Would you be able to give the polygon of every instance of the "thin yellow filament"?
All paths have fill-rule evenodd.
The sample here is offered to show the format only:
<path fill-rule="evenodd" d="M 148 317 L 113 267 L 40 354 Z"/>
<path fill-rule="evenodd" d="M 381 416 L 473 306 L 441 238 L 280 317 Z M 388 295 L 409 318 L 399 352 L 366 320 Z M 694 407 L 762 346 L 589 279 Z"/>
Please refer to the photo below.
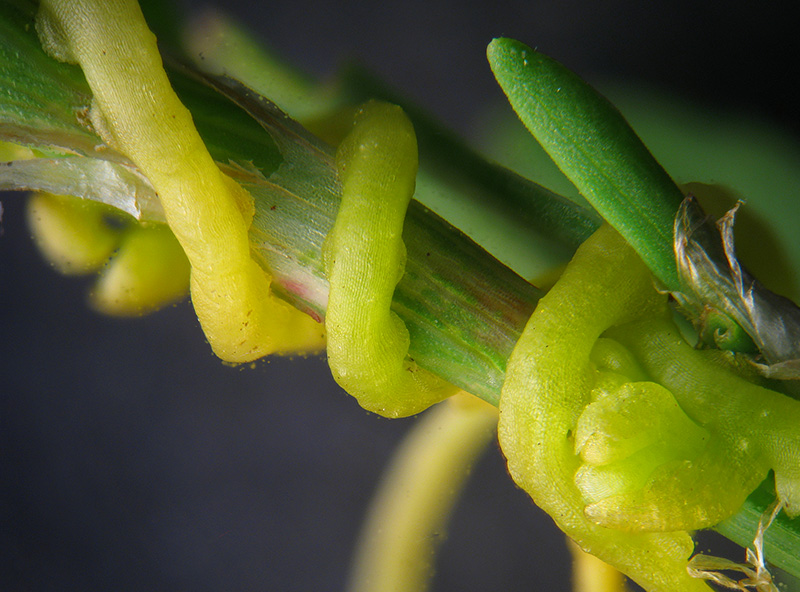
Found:
<path fill-rule="evenodd" d="M 584 551 L 568 537 L 567 544 L 573 559 L 573 592 L 628 592 L 625 583 L 625 577 L 618 570 L 594 556 Z"/>

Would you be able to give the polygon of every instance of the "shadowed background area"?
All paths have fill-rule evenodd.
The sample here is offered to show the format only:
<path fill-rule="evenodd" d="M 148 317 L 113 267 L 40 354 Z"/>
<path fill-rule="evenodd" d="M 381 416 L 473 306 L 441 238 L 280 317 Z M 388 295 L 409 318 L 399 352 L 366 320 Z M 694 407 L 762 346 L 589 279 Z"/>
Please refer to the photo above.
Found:
<path fill-rule="evenodd" d="M 323 358 L 265 360 L 252 367 L 228 368 L 213 357 L 188 303 L 143 318 L 123 320 L 99 316 L 84 306 L 88 281 L 60 278 L 36 253 L 24 221 L 23 196 L 4 194 L 0 253 L 0 589 L 38 591 L 120 590 L 263 591 L 343 590 L 350 557 L 366 503 L 393 448 L 414 420 L 387 420 L 365 413 L 332 382 Z M 617 79 L 652 84 L 699 102 L 753 112 L 797 133 L 796 96 L 788 91 L 797 76 L 793 21 L 775 7 L 759 8 L 744 2 L 720 5 L 692 2 L 637 3 L 568 1 L 459 3 L 449 0 L 369 3 L 316 1 L 259 7 L 243 0 L 226 6 L 290 62 L 321 78 L 331 74 L 342 57 L 357 57 L 386 80 L 468 137 L 487 108 L 504 102 L 485 60 L 485 47 L 493 36 L 513 36 L 551 55 L 590 79 Z M 551 523 L 509 480 L 495 446 L 476 467 L 442 549 L 433 588 L 440 592 L 460 590 L 568 590 L 568 563 L 564 545 Z"/>

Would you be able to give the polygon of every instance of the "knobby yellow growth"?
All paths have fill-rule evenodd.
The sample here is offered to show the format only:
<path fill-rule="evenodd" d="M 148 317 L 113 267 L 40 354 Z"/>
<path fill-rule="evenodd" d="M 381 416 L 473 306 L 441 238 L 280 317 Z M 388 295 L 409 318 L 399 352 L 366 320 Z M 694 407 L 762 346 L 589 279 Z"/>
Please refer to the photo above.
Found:
<path fill-rule="evenodd" d="M 693 547 L 688 532 L 713 526 L 734 514 L 772 469 L 777 493 L 788 514 L 795 515 L 800 507 L 800 472 L 796 460 L 800 451 L 800 403 L 784 394 L 752 384 L 688 345 L 671 319 L 665 296 L 656 293 L 652 277 L 637 256 L 619 235 L 604 226 L 581 247 L 559 281 L 539 303 L 510 357 L 500 403 L 499 438 L 513 477 L 580 547 L 628 574 L 649 591 L 701 589 L 687 577 L 687 561 Z"/>
<path fill-rule="evenodd" d="M 512 476 L 581 548 L 626 573 L 650 592 L 709 592 L 705 584 L 689 576 L 685 567 L 693 549 L 691 537 L 685 532 L 628 532 L 602 527 L 590 521 L 584 512 L 586 501 L 574 480 L 582 461 L 574 450 L 574 431 L 579 418 L 590 399 L 591 386 L 597 376 L 589 359 L 598 337 L 610 326 L 632 321 L 640 315 L 656 315 L 664 304 L 652 287 L 652 277 L 630 247 L 610 227 L 604 226 L 582 246 L 558 283 L 538 304 L 509 360 L 500 403 L 499 437 Z"/>
<path fill-rule="evenodd" d="M 322 329 L 314 321 L 271 294 L 269 277 L 251 257 L 247 231 L 254 211 L 251 196 L 216 167 L 194 126 L 189 111 L 179 102 L 166 77 L 154 35 L 149 30 L 135 0 L 42 0 L 36 26 L 45 49 L 59 59 L 79 63 L 94 95 L 90 116 L 94 126 L 105 142 L 129 157 L 149 179 L 159 195 L 170 226 L 191 263 L 191 295 L 199 320 L 216 355 L 229 362 L 247 362 L 273 352 L 308 351 L 323 347 Z"/>
<path fill-rule="evenodd" d="M 685 342 L 676 327 L 665 319 L 655 318 L 615 329 L 610 335 L 635 354 L 649 375 L 669 390 L 689 416 L 715 435 L 713 441 L 693 463 L 690 470 L 679 469 L 660 476 L 665 480 L 675 480 L 694 497 L 705 497 L 702 505 L 710 512 L 720 507 L 715 519 L 699 526 L 714 524 L 731 514 L 766 475 L 770 469 L 774 472 L 776 491 L 788 516 L 796 516 L 800 510 L 800 467 L 797 460 L 800 455 L 800 405 L 798 401 L 781 393 L 756 385 L 712 363 L 703 351 L 694 349 Z M 622 501 L 643 508 L 647 508 L 645 495 Z M 712 483 L 719 483 L 715 491 Z"/>
<path fill-rule="evenodd" d="M 91 292 L 91 303 L 94 308 L 106 314 L 118 316 L 134 316 L 151 312 L 185 297 L 189 284 L 189 266 L 183 251 L 170 230 L 163 224 L 140 225 L 132 217 L 122 214 L 105 204 L 47 193 L 34 193 L 28 203 L 28 221 L 36 243 L 45 258 L 62 273 L 73 275 L 91 274 L 99 271 L 99 277 Z"/>
<path fill-rule="evenodd" d="M 92 201 L 77 200 L 70 196 L 64 196 L 41 192 L 31 195 L 27 209 L 28 223 L 37 246 L 46 259 L 60 272 L 67 275 L 82 275 L 97 271 L 105 264 L 119 245 L 123 229 L 107 224 L 105 218 L 111 215 L 117 216 L 112 208 Z"/>
<path fill-rule="evenodd" d="M 385 416 L 398 417 L 415 414 L 455 392 L 455 388 L 420 368 L 407 356 L 410 341 L 407 327 L 390 308 L 395 287 L 404 272 L 405 248 L 402 239 L 403 220 L 414 191 L 418 161 L 416 137 L 411 123 L 399 107 L 371 101 L 359 111 L 355 127 L 342 143 L 336 156 L 342 188 L 342 200 L 333 229 L 326 240 L 324 254 L 330 288 L 326 319 L 329 364 L 336 381 L 365 408 Z"/>

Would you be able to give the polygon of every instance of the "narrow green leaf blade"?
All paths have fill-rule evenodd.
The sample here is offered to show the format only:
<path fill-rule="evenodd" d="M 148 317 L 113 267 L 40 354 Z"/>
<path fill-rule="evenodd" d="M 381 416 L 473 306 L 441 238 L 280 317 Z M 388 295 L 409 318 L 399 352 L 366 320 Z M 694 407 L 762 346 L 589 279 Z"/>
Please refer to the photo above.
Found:
<path fill-rule="evenodd" d="M 489 45 L 487 55 L 494 74 L 518 116 L 563 172 L 601 215 L 624 236 L 660 280 L 671 290 L 680 289 L 673 251 L 673 220 L 683 197 L 680 190 L 653 157 L 616 108 L 575 74 L 557 62 L 513 39 L 499 38 Z"/>

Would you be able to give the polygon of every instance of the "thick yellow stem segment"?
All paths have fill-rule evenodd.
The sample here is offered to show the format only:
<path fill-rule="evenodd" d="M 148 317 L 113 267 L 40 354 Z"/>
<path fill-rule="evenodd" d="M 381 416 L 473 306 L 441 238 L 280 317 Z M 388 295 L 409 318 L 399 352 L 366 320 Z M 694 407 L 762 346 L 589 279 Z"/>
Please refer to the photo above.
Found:
<path fill-rule="evenodd" d="M 180 242 L 192 266 L 191 285 L 193 302 L 202 326 L 216 355 L 229 362 L 245 362 L 273 352 L 318 349 L 321 345 L 321 328 L 305 315 L 270 294 L 270 278 L 251 258 L 247 231 L 252 217 L 252 199 L 242 188 L 221 173 L 210 156 L 194 126 L 189 111 L 179 102 L 166 77 L 154 35 L 149 30 L 135 0 L 42 0 L 36 26 L 45 49 L 58 58 L 80 64 L 95 98 L 90 119 L 106 142 L 129 157 L 145 173 L 159 194 L 169 225 Z"/>
<path fill-rule="evenodd" d="M 337 151 L 337 164 L 342 185 L 342 200 L 335 224 L 325 243 L 326 271 L 330 285 L 326 322 L 329 364 L 336 381 L 366 409 L 390 417 L 408 416 L 419 412 L 455 392 L 455 388 L 420 368 L 407 357 L 410 340 L 405 324 L 390 309 L 395 286 L 403 274 L 405 262 L 405 249 L 402 239 L 403 220 L 414 191 L 418 163 L 416 137 L 412 126 L 400 107 L 372 102 L 360 110 L 355 127 Z"/>

